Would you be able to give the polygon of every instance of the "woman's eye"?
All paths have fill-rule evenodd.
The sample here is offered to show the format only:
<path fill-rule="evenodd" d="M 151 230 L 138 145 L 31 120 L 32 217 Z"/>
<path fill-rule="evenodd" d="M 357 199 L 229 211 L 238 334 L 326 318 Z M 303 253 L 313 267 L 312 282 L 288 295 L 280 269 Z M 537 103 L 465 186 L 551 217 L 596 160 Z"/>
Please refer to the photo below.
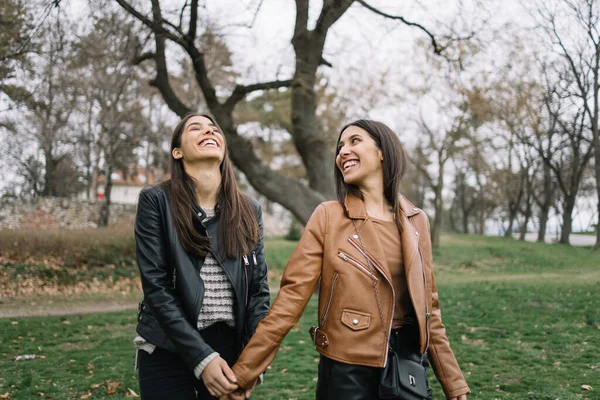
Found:
<path fill-rule="evenodd" d="M 354 143 L 358 142 L 361 140 L 358 138 L 353 138 L 351 142 Z"/>

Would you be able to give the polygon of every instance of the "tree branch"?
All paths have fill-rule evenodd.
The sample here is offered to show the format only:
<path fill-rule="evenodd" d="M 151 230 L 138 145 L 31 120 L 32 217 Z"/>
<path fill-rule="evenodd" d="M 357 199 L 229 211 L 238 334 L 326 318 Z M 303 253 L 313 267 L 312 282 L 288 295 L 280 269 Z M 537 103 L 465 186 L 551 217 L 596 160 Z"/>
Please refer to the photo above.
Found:
<path fill-rule="evenodd" d="M 266 90 L 275 89 L 283 87 L 288 87 L 292 84 L 292 80 L 275 81 L 267 82 L 253 84 L 245 86 L 241 85 L 237 85 L 234 90 L 230 97 L 225 101 L 224 105 L 224 109 L 228 111 L 232 111 L 239 101 L 240 101 L 248 94 L 255 91 L 262 90 Z"/>
<path fill-rule="evenodd" d="M 198 0 L 192 0 L 190 8 L 190 22 L 188 32 L 186 36 L 187 41 L 193 43 L 196 37 L 197 31 L 198 6 Z"/>
<path fill-rule="evenodd" d="M 152 52 L 147 52 L 139 55 L 132 59 L 132 65 L 136 66 L 140 64 L 145 61 L 154 59 L 156 57 L 156 53 Z"/>
<path fill-rule="evenodd" d="M 432 45 L 434 49 L 434 53 L 441 56 L 446 47 L 440 47 L 437 41 L 432 33 L 428 29 L 421 25 L 417 23 L 406 20 L 403 16 L 396 16 L 388 14 L 370 5 L 363 0 L 355 0 L 364 7 L 378 15 L 382 16 L 389 19 L 398 20 L 404 23 L 405 25 L 417 28 L 424 32 L 430 39 Z"/>

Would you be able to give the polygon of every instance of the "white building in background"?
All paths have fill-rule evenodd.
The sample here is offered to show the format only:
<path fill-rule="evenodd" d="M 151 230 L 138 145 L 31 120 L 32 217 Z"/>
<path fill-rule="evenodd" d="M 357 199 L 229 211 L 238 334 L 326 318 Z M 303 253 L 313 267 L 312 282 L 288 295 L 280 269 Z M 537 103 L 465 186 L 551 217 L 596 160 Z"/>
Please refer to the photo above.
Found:
<path fill-rule="evenodd" d="M 140 191 L 146 186 L 154 184 L 169 178 L 169 174 L 159 174 L 153 167 L 147 171 L 145 167 L 137 166 L 131 166 L 126 174 L 122 171 L 118 170 L 114 171 L 111 176 L 112 180 L 111 202 L 119 204 L 137 204 Z M 106 181 L 104 176 L 100 176 L 98 180 L 98 189 L 97 193 L 92 195 L 98 202 L 104 199 Z M 85 198 L 85 194 L 81 194 L 79 198 Z"/>

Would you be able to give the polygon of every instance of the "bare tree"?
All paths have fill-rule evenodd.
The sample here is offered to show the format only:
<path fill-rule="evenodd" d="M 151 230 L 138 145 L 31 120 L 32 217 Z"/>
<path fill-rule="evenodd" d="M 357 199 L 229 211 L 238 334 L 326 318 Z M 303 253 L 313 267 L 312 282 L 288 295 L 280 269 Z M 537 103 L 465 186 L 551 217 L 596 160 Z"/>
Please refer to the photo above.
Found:
<path fill-rule="evenodd" d="M 234 163 L 246 176 L 252 185 L 269 199 L 279 203 L 289 210 L 302 222 L 306 222 L 317 204 L 326 199 L 334 198 L 333 169 L 333 153 L 327 144 L 327 136 L 321 131 L 317 118 L 318 98 L 315 91 L 318 67 L 322 65 L 332 66 L 323 57 L 323 52 L 329 30 L 356 0 L 324 0 L 314 28 L 309 29 L 309 0 L 295 0 L 296 16 L 293 36 L 291 40 L 296 56 L 294 74 L 290 79 L 280 79 L 250 84 L 237 84 L 228 96 L 218 96 L 215 84 L 208 73 L 206 54 L 198 40 L 199 34 L 198 18 L 201 11 L 198 0 L 190 0 L 182 7 L 179 22 L 173 22 L 164 15 L 160 0 L 151 0 L 151 10 L 148 14 L 125 0 L 115 0 L 123 9 L 150 29 L 154 38 L 154 45 L 152 49 L 139 55 L 138 62 L 153 60 L 156 75 L 151 84 L 157 87 L 168 106 L 178 115 L 183 116 L 198 105 L 186 104 L 171 87 L 166 55 L 167 42 L 174 44 L 187 54 L 194 71 L 196 81 L 202 92 L 206 105 L 223 128 Z M 290 132 L 294 146 L 306 170 L 306 182 L 281 175 L 272 169 L 258 157 L 250 140 L 238 131 L 234 115 L 235 108 L 249 93 L 289 87 L 291 106 L 291 127 Z M 427 29 L 418 24 L 399 18 L 400 23 L 409 25 L 428 33 L 436 52 L 442 53 L 444 49 Z M 363 1 L 357 2 L 372 11 L 379 11 Z"/>
<path fill-rule="evenodd" d="M 133 33 L 136 29 L 133 23 L 126 21 L 119 13 L 109 13 L 95 20 L 93 29 L 77 43 L 78 53 L 77 67 L 91 89 L 86 94 L 89 104 L 86 106 L 90 145 L 95 152 L 92 170 L 93 187 L 102 168 L 104 177 L 104 200 L 101 207 L 98 226 L 108 226 L 110 211 L 113 173 L 117 168 L 126 173 L 131 163 L 137 165 L 137 161 L 134 157 L 133 151 L 139 144 L 143 133 L 149 130 L 150 120 L 142 114 L 144 93 L 138 70 L 131 64 L 131 56 L 139 46 L 137 38 Z"/>
<path fill-rule="evenodd" d="M 595 159 L 595 172 L 598 215 L 600 219 L 600 161 L 600 134 L 599 125 L 600 103 L 600 35 L 599 31 L 600 23 L 600 4 L 595 0 L 559 0 L 561 1 L 545 2 L 538 12 L 542 22 L 541 27 L 564 62 L 573 79 L 573 83 L 569 88 L 569 92 L 576 96 L 583 110 L 583 114 L 588 121 L 583 129 L 590 129 L 593 142 L 593 152 Z M 596 228 L 596 248 L 600 248 L 600 228 Z"/>

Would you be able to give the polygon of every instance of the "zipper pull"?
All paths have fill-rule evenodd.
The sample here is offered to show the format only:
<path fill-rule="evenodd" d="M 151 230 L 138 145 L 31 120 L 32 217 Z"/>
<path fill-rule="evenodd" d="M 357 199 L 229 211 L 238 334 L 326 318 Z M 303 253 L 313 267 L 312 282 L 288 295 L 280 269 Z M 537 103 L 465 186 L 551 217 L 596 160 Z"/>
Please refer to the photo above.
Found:
<path fill-rule="evenodd" d="M 257 266 L 258 262 L 257 261 L 256 253 L 254 252 L 252 252 L 253 261 L 255 266 Z"/>
<path fill-rule="evenodd" d="M 340 252 L 338 252 L 338 255 L 343 259 L 346 261 L 348 260 L 348 258 L 344 253 Z"/>
<path fill-rule="evenodd" d="M 243 258 L 245 266 L 249 266 L 250 264 L 249 265 L 249 260 L 247 256 L 244 253 Z"/>
<path fill-rule="evenodd" d="M 427 312 L 426 315 L 426 320 L 429 321 L 431 314 L 432 313 Z"/>

